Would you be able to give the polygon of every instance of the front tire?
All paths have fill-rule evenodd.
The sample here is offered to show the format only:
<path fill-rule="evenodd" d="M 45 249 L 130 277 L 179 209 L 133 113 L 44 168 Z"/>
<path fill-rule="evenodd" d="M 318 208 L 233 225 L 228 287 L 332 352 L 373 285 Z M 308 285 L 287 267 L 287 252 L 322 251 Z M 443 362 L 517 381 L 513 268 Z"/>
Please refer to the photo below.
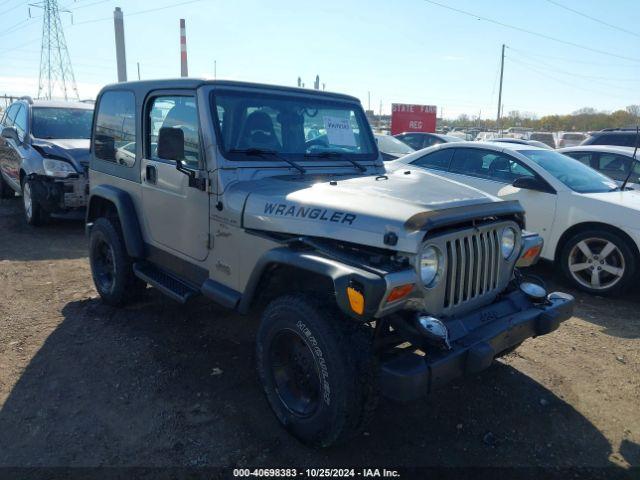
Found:
<path fill-rule="evenodd" d="M 28 225 L 35 226 L 41 226 L 48 222 L 49 216 L 47 212 L 42 207 L 40 203 L 37 199 L 37 186 L 36 181 L 25 178 L 22 183 L 22 195 L 25 220 Z"/>
<path fill-rule="evenodd" d="M 288 431 L 304 443 L 312 446 L 325 447 L 346 441 L 361 431 L 369 421 L 377 403 L 377 395 L 370 335 L 334 310 L 325 306 L 329 302 L 312 296 L 297 294 L 280 297 L 270 303 L 263 314 L 257 340 L 257 370 L 266 395 L 271 407 L 279 420 Z"/>
<path fill-rule="evenodd" d="M 586 230 L 571 237 L 564 245 L 560 255 L 561 266 L 564 274 L 574 286 L 582 290 L 595 295 L 614 295 L 624 292 L 630 285 L 635 275 L 638 259 L 628 242 L 617 234 L 604 230 Z"/>
<path fill-rule="evenodd" d="M 92 275 L 95 287 L 104 302 L 113 306 L 121 306 L 139 295 L 147 285 L 133 274 L 132 259 L 128 256 L 118 222 L 104 218 L 100 218 L 95 221 L 91 231 L 89 242 L 89 253 Z"/>

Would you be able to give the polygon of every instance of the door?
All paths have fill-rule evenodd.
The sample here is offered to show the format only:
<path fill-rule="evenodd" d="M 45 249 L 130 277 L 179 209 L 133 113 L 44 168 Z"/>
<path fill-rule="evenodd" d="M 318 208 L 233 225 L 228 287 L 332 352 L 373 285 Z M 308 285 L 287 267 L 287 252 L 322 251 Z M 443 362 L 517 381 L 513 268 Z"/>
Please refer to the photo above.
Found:
<path fill-rule="evenodd" d="M 518 200 L 524 208 L 526 213 L 526 226 L 527 230 L 539 233 L 544 239 L 550 233 L 555 217 L 557 197 L 554 193 L 550 193 L 513 187 L 512 184 L 517 178 L 525 176 L 536 177 L 534 172 L 514 157 L 497 151 L 472 148 L 456 148 L 452 158 L 447 176 L 451 178 L 479 189 L 506 200 Z"/>
<path fill-rule="evenodd" d="M 21 157 L 19 151 L 19 144 L 13 140 L 4 137 L 0 139 L 0 168 L 5 179 L 9 181 L 14 189 L 19 190 L 19 172 Z M 6 113 L 2 127 L 9 126 L 15 126 L 15 120 L 22 110 L 25 112 L 25 125 L 26 123 L 26 111 L 23 105 L 19 103 L 14 103 L 9 108 Z M 21 137 L 24 139 L 24 132 Z"/>
<path fill-rule="evenodd" d="M 206 259 L 209 251 L 209 196 L 206 190 L 190 185 L 189 176 L 177 168 L 177 160 L 181 160 L 183 167 L 194 174 L 200 170 L 206 170 L 201 142 L 200 127 L 195 94 L 173 93 L 156 93 L 146 101 L 144 111 L 144 157 L 142 161 L 142 187 L 144 219 L 150 242 L 165 249 L 185 255 L 199 261 Z"/>

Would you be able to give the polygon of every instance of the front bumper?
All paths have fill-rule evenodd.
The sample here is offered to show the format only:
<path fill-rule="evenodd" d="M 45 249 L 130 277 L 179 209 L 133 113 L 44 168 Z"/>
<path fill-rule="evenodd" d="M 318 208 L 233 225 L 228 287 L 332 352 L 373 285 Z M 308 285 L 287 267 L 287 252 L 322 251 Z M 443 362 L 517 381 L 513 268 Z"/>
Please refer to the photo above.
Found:
<path fill-rule="evenodd" d="M 490 305 L 463 317 L 445 322 L 452 335 L 450 351 L 438 350 L 421 355 L 412 351 L 401 354 L 381 363 L 380 382 L 382 393 L 386 396 L 395 400 L 406 401 L 418 398 L 430 392 L 434 389 L 464 375 L 477 373 L 489 367 L 497 355 L 529 338 L 547 334 L 558 328 L 559 324 L 572 316 L 574 303 L 573 298 L 557 298 L 543 305 L 533 305 L 521 291 L 515 291 Z"/>
<path fill-rule="evenodd" d="M 69 210 L 86 207 L 88 198 L 89 186 L 88 177 L 84 175 L 80 175 L 64 179 L 55 179 L 50 177 L 40 176 L 36 178 L 41 181 L 34 183 L 34 200 L 38 202 L 47 212 L 54 213 L 65 212 Z"/>

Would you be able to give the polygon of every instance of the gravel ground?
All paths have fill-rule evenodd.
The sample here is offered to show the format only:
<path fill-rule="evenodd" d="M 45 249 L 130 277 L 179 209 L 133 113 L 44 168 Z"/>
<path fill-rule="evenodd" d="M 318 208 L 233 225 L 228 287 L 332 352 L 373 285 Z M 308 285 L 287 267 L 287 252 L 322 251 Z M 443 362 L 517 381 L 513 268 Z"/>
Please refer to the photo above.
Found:
<path fill-rule="evenodd" d="M 253 344 L 258 318 L 243 317 L 199 300 L 183 308 L 150 288 L 142 301 L 121 311 L 101 304 L 91 282 L 82 223 L 61 220 L 40 229 L 28 228 L 21 218 L 20 199 L 0 200 L 0 466 L 132 466 L 165 467 L 241 466 L 254 467 L 297 465 L 432 466 L 585 467 L 605 478 L 635 476 L 640 465 L 640 330 L 638 289 L 621 299 L 594 298 L 568 289 L 550 266 L 535 267 L 552 285 L 577 295 L 576 315 L 551 335 L 531 340 L 481 374 L 447 386 L 423 401 L 404 404 L 383 401 L 368 432 L 346 446 L 320 451 L 306 448 L 288 435 L 276 422 L 256 381 Z"/>

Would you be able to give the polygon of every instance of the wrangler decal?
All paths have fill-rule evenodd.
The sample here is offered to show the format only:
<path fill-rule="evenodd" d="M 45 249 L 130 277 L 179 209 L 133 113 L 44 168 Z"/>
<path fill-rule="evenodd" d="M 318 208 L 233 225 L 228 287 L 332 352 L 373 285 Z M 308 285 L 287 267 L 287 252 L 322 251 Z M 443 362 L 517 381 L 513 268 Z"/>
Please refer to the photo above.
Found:
<path fill-rule="evenodd" d="M 264 213 L 276 216 L 282 216 L 307 218 L 316 220 L 347 224 L 352 225 L 357 218 L 357 215 L 339 211 L 317 208 L 305 207 L 283 204 L 265 203 L 264 209 Z"/>

